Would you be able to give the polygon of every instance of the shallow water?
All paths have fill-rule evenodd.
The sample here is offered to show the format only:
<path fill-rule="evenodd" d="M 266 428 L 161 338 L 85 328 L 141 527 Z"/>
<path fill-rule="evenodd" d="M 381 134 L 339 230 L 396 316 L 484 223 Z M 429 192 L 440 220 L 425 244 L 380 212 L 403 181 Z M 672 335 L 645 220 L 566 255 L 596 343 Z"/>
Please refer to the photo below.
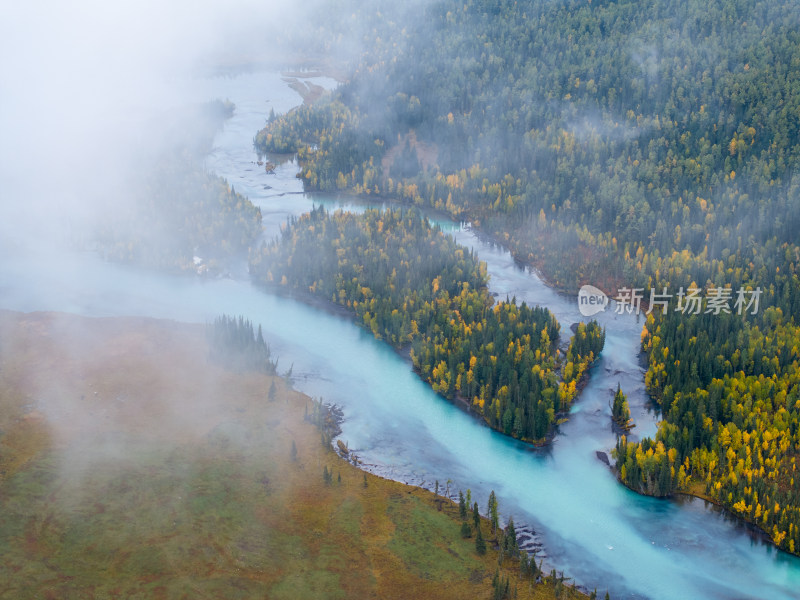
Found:
<path fill-rule="evenodd" d="M 372 470 L 393 478 L 432 487 L 435 480 L 456 490 L 470 488 L 481 506 L 494 488 L 503 514 L 534 528 L 545 549 L 546 565 L 562 570 L 582 586 L 610 589 L 613 598 L 797 598 L 800 587 L 800 561 L 750 536 L 746 529 L 697 500 L 667 501 L 639 496 L 619 485 L 607 467 L 594 456 L 597 450 L 608 451 L 614 444 L 609 402 L 618 382 L 628 395 L 638 435 L 654 433 L 657 416 L 648 410 L 637 350 L 641 325 L 634 317 L 607 312 L 598 317 L 607 330 L 606 346 L 588 384 L 550 447 L 539 451 L 494 432 L 433 393 L 396 352 L 344 318 L 266 292 L 251 284 L 244 275 L 212 280 L 171 276 L 103 262 L 91 253 L 60 252 L 58 263 L 40 243 L 6 248 L 0 254 L 0 308 L 23 310 L 60 310 L 92 316 L 141 315 L 205 323 L 221 313 L 242 314 L 262 325 L 283 370 L 292 365 L 296 388 L 344 407 L 343 437 Z M 272 237 L 289 215 L 303 213 L 315 204 L 359 210 L 365 205 L 344 197 L 304 195 L 292 161 L 283 162 L 272 176 L 256 165 L 251 140 L 272 106 L 279 113 L 298 103 L 299 97 L 274 73 L 253 73 L 194 82 L 192 101 L 230 97 L 238 108 L 217 139 L 206 166 L 222 175 L 263 210 L 266 238 Z M 575 298 L 558 295 L 533 274 L 517 266 L 507 252 L 483 242 L 468 227 L 439 220 L 463 244 L 472 246 L 489 267 L 491 291 L 549 307 L 561 322 L 563 340 L 570 336 L 569 325 L 580 319 Z"/>

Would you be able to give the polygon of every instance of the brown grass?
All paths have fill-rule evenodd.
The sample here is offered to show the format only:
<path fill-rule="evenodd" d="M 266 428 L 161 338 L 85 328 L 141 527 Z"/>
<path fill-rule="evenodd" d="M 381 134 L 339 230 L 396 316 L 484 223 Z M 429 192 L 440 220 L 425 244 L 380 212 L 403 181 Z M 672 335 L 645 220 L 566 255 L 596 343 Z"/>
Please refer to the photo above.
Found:
<path fill-rule="evenodd" d="M 203 327 L 138 318 L 92 319 L 48 313 L 21 314 L 0 311 L 0 549 L 0 598 L 310 598 L 489 598 L 498 555 L 477 556 L 473 540 L 461 540 L 456 507 L 447 504 L 440 512 L 431 493 L 368 475 L 365 489 L 363 473 L 321 445 L 319 432 L 302 418 L 308 399 L 274 378 L 280 392 L 276 401 L 268 401 L 269 375 L 232 373 L 209 362 Z M 519 582 L 519 598 L 552 598 L 552 587 Z M 323 465 L 334 471 L 334 484 L 323 483 Z M 298 460 L 289 458 L 292 440 L 298 448 Z"/>

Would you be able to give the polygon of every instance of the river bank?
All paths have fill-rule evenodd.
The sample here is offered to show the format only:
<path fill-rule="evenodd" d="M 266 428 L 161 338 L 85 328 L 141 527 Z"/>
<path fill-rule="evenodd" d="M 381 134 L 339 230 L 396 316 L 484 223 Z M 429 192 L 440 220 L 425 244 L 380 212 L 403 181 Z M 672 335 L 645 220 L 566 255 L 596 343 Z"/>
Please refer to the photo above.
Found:
<path fill-rule="evenodd" d="M 654 498 L 667 502 L 674 502 L 679 504 L 686 501 L 701 500 L 708 506 L 740 529 L 744 530 L 753 541 L 772 546 L 778 553 L 784 553 L 789 556 L 797 556 L 776 546 L 768 532 L 761 528 L 757 523 L 730 510 L 714 498 L 702 491 L 703 484 L 694 481 L 688 489 L 677 490 L 668 496 L 658 497 L 646 494 L 627 485 L 620 480 L 618 470 L 606 459 L 599 459 L 606 464 L 609 470 L 614 476 L 619 484 L 634 493 L 644 498 Z"/>

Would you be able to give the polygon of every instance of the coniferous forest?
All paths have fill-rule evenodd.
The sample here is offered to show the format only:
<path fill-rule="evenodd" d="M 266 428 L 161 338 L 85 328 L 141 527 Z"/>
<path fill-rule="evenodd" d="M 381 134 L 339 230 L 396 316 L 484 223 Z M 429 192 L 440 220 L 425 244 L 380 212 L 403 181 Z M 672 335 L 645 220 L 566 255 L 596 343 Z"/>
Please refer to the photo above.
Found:
<path fill-rule="evenodd" d="M 556 348 L 560 326 L 547 309 L 509 301 L 496 303 L 486 289 L 486 266 L 437 227 L 430 224 L 415 210 L 368 210 L 362 215 L 340 211 L 330 214 L 320 207 L 291 221 L 278 238 L 251 255 L 250 272 L 260 281 L 318 295 L 354 312 L 356 319 L 376 336 L 401 349 L 409 348 L 413 366 L 437 393 L 470 407 L 495 429 L 523 440 L 541 442 L 551 433 L 559 412 L 565 411 L 576 396 L 576 385 L 602 349 L 605 334 L 596 323 L 581 324 L 569 347 L 562 381 L 556 374 L 561 362 Z"/>
<path fill-rule="evenodd" d="M 7 3 L 2 62 L 0 258 L 0 597 L 59 597 L 426 598 L 800 598 L 800 85 L 800 0 L 313 0 L 297 3 L 78 3 L 41 10 L 25 2 Z"/>
<path fill-rule="evenodd" d="M 423 14 L 412 28 L 376 21 L 352 76 L 325 101 L 279 116 L 255 137 L 258 150 L 298 152 L 307 189 L 386 195 L 414 205 L 432 207 L 473 223 L 511 249 L 517 258 L 536 266 L 558 287 L 571 292 L 588 282 L 614 296 L 622 286 L 669 294 L 673 302 L 649 315 L 641 336 L 648 363 L 646 386 L 664 415 L 656 438 L 634 443 L 621 436 L 616 453 L 621 481 L 644 494 L 668 495 L 678 490 L 706 496 L 766 531 L 777 546 L 794 553 L 800 549 L 800 486 L 795 480 L 800 444 L 800 295 L 798 227 L 800 216 L 800 35 L 795 4 L 772 0 L 647 0 L 643 2 L 455 2 L 446 0 L 419 7 Z M 448 363 L 432 344 L 414 351 L 421 373 L 451 396 L 465 362 Z M 503 402 L 485 418 L 513 432 L 520 422 L 528 438 L 528 411 L 507 418 Z M 686 311 L 680 295 L 691 289 L 723 298 L 724 303 Z M 481 385 L 501 383 L 489 373 Z"/>
<path fill-rule="evenodd" d="M 211 358 L 232 369 L 257 371 L 272 375 L 276 374 L 277 361 L 271 360 L 271 350 L 264 338 L 261 326 L 255 329 L 252 323 L 240 315 L 238 318 L 222 314 L 206 327 L 206 336 L 209 343 Z"/>

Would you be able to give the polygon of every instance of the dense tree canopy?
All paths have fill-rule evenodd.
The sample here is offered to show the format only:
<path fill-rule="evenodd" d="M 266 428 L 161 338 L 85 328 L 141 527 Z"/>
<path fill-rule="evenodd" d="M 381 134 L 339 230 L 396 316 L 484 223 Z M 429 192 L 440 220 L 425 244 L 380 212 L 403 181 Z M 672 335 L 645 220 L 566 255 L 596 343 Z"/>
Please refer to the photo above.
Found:
<path fill-rule="evenodd" d="M 800 41 L 797 5 L 777 0 L 652 0 L 625 2 L 443 0 L 424 5 L 419 21 L 406 27 L 374 23 L 368 56 L 325 105 L 280 116 L 256 141 L 261 150 L 296 149 L 303 163 L 302 176 L 310 189 L 386 194 L 472 221 L 507 245 L 519 258 L 537 264 L 558 287 L 570 290 L 589 282 L 613 292 L 621 286 L 670 291 L 728 289 L 730 312 L 714 312 L 705 301 L 696 315 L 673 304 L 649 317 L 642 340 L 648 359 L 647 386 L 665 413 L 657 438 L 634 444 L 621 439 L 618 460 L 622 480 L 635 489 L 663 496 L 678 488 L 705 494 L 765 529 L 779 546 L 794 552 L 800 549 L 800 493 L 794 479 L 799 446 L 800 394 L 798 387 L 800 295 L 798 229 L 800 221 Z M 759 310 L 736 310 L 737 291 L 761 293 Z"/>
<path fill-rule="evenodd" d="M 486 288 L 486 265 L 413 210 L 369 210 L 361 215 L 345 212 L 328 213 L 319 208 L 291 221 L 277 240 L 251 255 L 251 271 L 259 280 L 317 294 L 352 310 L 360 322 L 377 336 L 400 348 L 409 346 L 414 367 L 435 391 L 448 398 L 460 400 L 477 412 L 493 427 L 521 439 L 540 441 L 550 434 L 558 413 L 564 411 L 575 396 L 576 384 L 602 348 L 604 334 L 596 324 L 581 325 L 570 346 L 564 380 L 559 382 L 555 371 L 560 366 L 556 348 L 560 326 L 548 310 L 510 301 L 495 303 Z"/>

